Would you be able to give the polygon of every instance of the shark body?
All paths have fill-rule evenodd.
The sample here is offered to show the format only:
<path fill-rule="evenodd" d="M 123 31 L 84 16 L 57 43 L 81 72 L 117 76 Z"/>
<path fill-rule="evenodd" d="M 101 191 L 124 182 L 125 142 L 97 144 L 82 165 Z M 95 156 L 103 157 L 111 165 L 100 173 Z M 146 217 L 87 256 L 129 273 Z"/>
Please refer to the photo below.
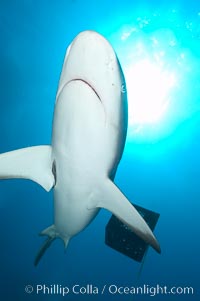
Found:
<path fill-rule="evenodd" d="M 66 247 L 70 239 L 88 226 L 98 213 L 101 208 L 105 208 L 111 212 L 127 225 L 134 232 L 157 251 L 160 252 L 160 246 L 149 227 L 123 194 L 113 182 L 117 168 L 121 158 L 125 144 L 127 128 L 127 99 L 124 76 L 115 52 L 107 40 L 98 33 L 91 31 L 83 31 L 75 38 L 67 49 L 56 97 L 52 135 L 52 144 L 25 148 L 1 154 L 0 159 L 0 178 L 25 178 L 35 181 L 48 191 L 53 188 L 54 192 L 54 224 L 43 231 L 41 235 L 46 235 L 47 239 L 35 259 L 36 265 L 54 239 L 59 238 L 63 240 Z"/>

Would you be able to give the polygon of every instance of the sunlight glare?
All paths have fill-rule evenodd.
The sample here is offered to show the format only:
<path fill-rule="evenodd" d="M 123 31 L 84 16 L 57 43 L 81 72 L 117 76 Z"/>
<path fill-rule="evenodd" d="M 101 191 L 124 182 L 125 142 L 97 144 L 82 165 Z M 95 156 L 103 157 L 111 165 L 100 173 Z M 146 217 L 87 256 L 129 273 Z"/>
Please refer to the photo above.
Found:
<path fill-rule="evenodd" d="M 128 68 L 125 72 L 127 85 L 129 108 L 129 124 L 142 124 L 155 123 L 159 121 L 162 117 L 168 108 L 170 99 L 170 91 L 174 86 L 176 81 L 175 76 L 172 72 L 166 71 L 159 64 L 153 63 L 147 59 L 143 59 Z"/>

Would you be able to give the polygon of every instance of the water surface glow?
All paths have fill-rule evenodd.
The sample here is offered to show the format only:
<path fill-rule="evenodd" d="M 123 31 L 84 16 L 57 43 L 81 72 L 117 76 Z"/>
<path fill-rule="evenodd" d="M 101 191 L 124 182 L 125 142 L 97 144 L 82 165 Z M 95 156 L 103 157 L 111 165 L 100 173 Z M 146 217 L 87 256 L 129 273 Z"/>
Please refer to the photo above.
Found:
<path fill-rule="evenodd" d="M 123 65 L 127 84 L 129 111 L 129 138 L 135 140 L 143 142 L 161 139 L 170 135 L 184 122 L 197 114 L 200 109 L 199 94 L 200 85 L 198 81 L 200 74 L 199 66 L 200 40 L 200 14 L 198 8 L 193 8 L 193 17 L 183 13 L 177 4 L 175 8 L 168 8 L 167 12 L 150 8 L 143 10 L 138 8 L 127 23 L 119 24 L 118 32 L 113 35 L 113 41 L 116 45 L 118 51 Z"/>

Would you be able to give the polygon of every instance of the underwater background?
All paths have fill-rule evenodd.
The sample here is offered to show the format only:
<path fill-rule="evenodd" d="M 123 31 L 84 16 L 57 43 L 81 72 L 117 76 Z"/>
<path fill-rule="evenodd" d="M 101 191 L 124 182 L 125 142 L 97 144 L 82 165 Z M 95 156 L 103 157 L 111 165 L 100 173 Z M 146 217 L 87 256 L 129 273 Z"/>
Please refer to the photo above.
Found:
<path fill-rule="evenodd" d="M 162 252 L 160 256 L 150 247 L 145 258 L 140 276 L 138 276 L 141 264 L 113 250 L 105 245 L 105 228 L 111 214 L 103 209 L 89 227 L 72 239 L 66 251 L 61 240 L 56 240 L 48 250 L 36 269 L 33 264 L 35 256 L 43 241 L 37 234 L 53 222 L 53 194 L 45 192 L 39 185 L 27 180 L 0 180 L 0 301 L 13 300 L 19 301 L 30 300 L 152 300 L 199 300 L 200 288 L 199 274 L 200 266 L 200 180 L 200 92 L 200 2 L 195 0 L 151 1 L 116 1 L 62 0 L 56 1 L 0 0 L 0 153 L 24 147 L 51 143 L 51 132 L 55 98 L 58 83 L 66 48 L 79 32 L 88 29 L 96 30 L 105 36 L 113 46 L 121 63 L 127 83 L 129 110 L 129 127 L 124 154 L 118 169 L 115 181 L 130 201 L 161 214 L 154 233 L 160 242 Z M 193 294 L 151 294 L 141 295 L 101 293 L 97 294 L 36 294 L 35 287 L 44 284 L 48 286 L 55 285 L 71 287 L 75 284 L 85 287 L 88 283 L 100 289 L 105 285 L 115 285 L 119 287 L 145 286 L 193 287 Z M 25 291 L 27 285 L 31 285 L 34 290 L 30 294 Z"/>

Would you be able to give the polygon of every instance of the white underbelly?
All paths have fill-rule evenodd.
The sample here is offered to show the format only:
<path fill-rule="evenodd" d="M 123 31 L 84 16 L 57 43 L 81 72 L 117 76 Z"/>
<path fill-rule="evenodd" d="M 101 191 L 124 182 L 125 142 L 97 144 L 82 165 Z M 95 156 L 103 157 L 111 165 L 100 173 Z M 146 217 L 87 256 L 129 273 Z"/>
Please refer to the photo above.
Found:
<path fill-rule="evenodd" d="M 98 212 L 98 209 L 88 210 L 88 204 L 90 199 L 94 193 L 99 179 L 109 176 L 116 167 L 120 156 L 118 146 L 119 134 L 117 128 L 111 125 L 107 117 L 105 109 L 102 103 L 93 90 L 84 83 L 75 81 L 67 85 L 60 94 L 57 100 L 54 116 L 54 122 L 52 146 L 53 150 L 53 158 L 56 168 L 56 183 L 54 195 L 55 203 L 55 222 L 56 228 L 60 233 L 72 236 L 76 234 L 82 230 L 91 222 Z"/>
<path fill-rule="evenodd" d="M 71 237 L 75 235 L 81 231 L 90 224 L 95 217 L 99 211 L 99 209 L 88 209 L 87 207 L 88 199 L 91 197 L 83 193 L 83 195 L 78 197 L 78 193 L 70 196 L 67 190 L 65 195 L 59 188 L 54 190 L 54 223 L 58 232 L 60 236 Z"/>

